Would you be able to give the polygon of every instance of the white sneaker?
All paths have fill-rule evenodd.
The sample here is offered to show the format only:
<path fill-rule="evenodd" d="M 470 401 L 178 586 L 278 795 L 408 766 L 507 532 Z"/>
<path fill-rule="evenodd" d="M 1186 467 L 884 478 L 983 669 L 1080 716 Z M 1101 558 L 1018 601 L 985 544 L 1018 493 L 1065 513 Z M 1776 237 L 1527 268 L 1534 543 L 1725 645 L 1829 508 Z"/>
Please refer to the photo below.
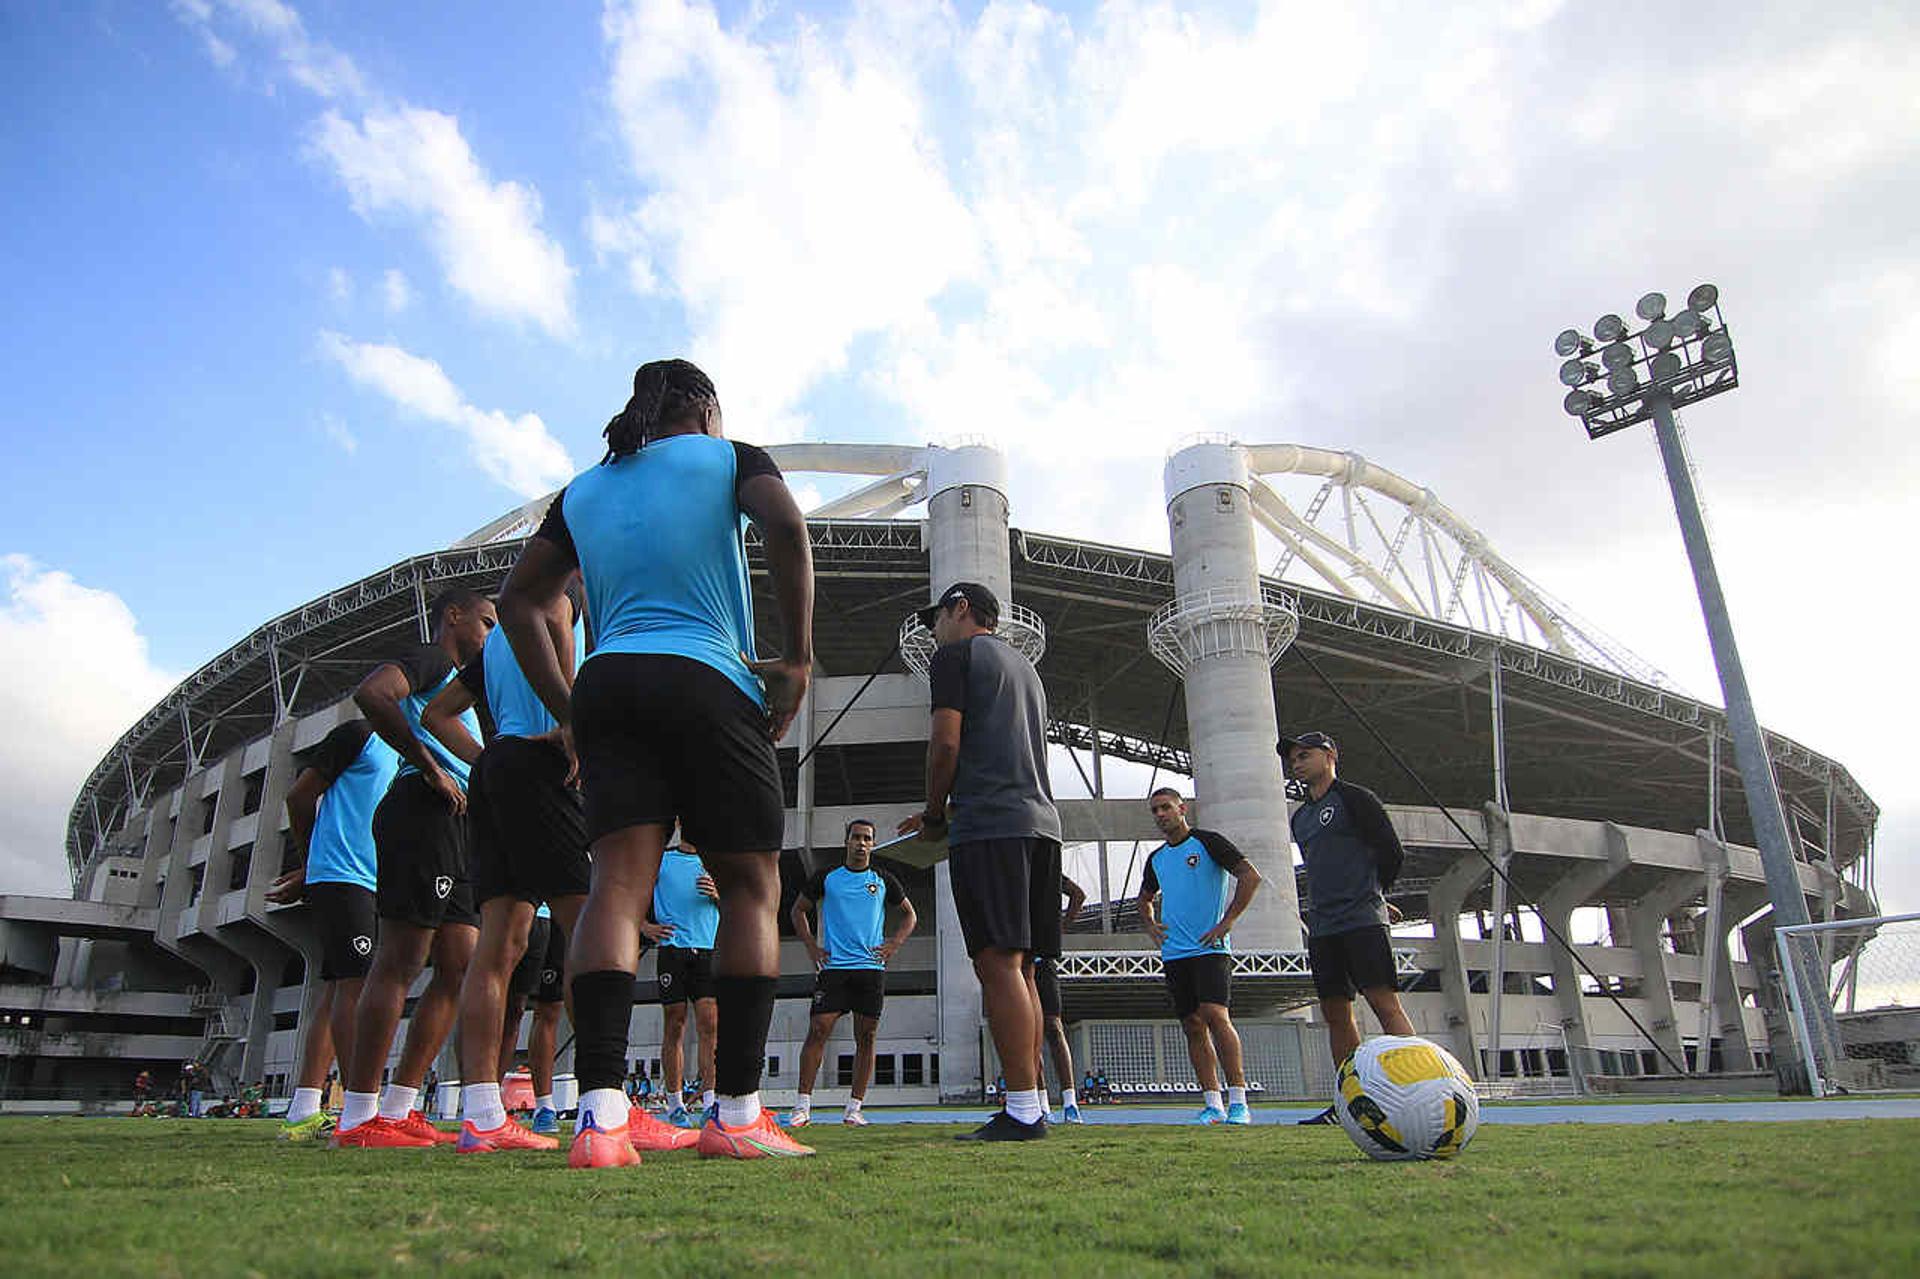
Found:
<path fill-rule="evenodd" d="M 861 1111 L 848 1111 L 843 1114 L 843 1123 L 850 1126 L 869 1126 L 870 1122 Z"/>

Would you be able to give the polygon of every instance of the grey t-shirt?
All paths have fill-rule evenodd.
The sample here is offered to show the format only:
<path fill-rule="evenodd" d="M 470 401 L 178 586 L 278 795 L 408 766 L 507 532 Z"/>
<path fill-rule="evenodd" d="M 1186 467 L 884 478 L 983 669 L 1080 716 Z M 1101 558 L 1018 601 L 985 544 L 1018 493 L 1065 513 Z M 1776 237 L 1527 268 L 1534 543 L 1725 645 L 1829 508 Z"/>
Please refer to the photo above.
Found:
<path fill-rule="evenodd" d="M 1061 838 L 1060 818 L 1052 800 L 1047 764 L 1045 731 L 1048 715 L 1044 688 L 1034 666 L 1005 642 L 986 634 L 937 649 L 929 666 L 933 709 L 957 709 L 963 716 L 958 766 L 952 792 L 954 808 L 948 840 L 953 844 L 1003 838 Z"/>
<path fill-rule="evenodd" d="M 1337 779 L 1321 799 L 1304 801 L 1294 812 L 1290 822 L 1294 843 L 1301 849 L 1307 872 L 1309 901 L 1305 914 L 1310 934 L 1324 936 L 1388 923 L 1384 893 L 1397 876 L 1405 854 L 1378 797 L 1364 788 Z"/>

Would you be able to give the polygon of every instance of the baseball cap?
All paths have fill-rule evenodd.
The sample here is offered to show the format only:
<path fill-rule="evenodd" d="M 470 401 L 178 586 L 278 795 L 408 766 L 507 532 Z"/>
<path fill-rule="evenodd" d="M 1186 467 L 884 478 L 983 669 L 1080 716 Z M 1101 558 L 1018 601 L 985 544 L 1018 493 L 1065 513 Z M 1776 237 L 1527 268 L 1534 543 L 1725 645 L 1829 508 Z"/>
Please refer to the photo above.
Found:
<path fill-rule="evenodd" d="M 999 602 L 993 592 L 984 585 L 976 582 L 960 581 L 950 586 L 935 603 L 917 611 L 916 616 L 924 627 L 931 629 L 936 615 L 963 600 L 967 602 L 976 618 L 982 625 L 990 628 L 998 622 Z"/>
<path fill-rule="evenodd" d="M 1296 736 L 1281 735 L 1275 751 L 1283 757 L 1289 749 L 1295 746 L 1324 749 L 1337 754 L 1337 744 L 1328 734 L 1317 730 L 1300 733 Z"/>

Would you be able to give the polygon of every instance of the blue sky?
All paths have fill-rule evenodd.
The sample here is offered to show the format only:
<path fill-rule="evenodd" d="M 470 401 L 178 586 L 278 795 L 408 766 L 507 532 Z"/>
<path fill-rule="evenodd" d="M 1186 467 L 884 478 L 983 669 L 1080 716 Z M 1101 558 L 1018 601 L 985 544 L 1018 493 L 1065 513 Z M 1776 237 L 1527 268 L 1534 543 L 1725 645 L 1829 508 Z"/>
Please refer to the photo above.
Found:
<path fill-rule="evenodd" d="M 918 441 L 986 433 L 1013 455 L 1015 522 L 1118 542 L 1164 547 L 1158 465 L 1173 440 L 1200 429 L 1359 451 L 1437 491 L 1527 572 L 1697 692 L 1716 687 L 1651 440 L 1588 443 L 1558 409 L 1550 336 L 1653 288 L 1719 282 L 1742 355 L 1743 390 L 1689 420 L 1756 695 L 1769 723 L 1843 759 L 1889 809 L 1881 862 L 1913 866 L 1920 808 L 1904 791 L 1913 696 L 1897 678 L 1916 605 L 1898 580 L 1920 466 L 1911 350 L 1920 338 L 1920 112 L 1910 86 L 1920 30 L 1897 6 L 1456 6 L 1245 4 L 710 6 L 678 0 L 535 6 L 90 2 L 0 9 L 0 306 L 5 476 L 0 712 L 22 727 L 7 750 L 0 875 L 57 887 L 59 831 L 76 784 L 107 743 L 168 685 L 270 615 L 406 555 L 442 545 L 586 465 L 637 361 L 685 353 L 713 371 L 738 438 Z M 1658 21 L 1667 54 L 1622 36 Z"/>

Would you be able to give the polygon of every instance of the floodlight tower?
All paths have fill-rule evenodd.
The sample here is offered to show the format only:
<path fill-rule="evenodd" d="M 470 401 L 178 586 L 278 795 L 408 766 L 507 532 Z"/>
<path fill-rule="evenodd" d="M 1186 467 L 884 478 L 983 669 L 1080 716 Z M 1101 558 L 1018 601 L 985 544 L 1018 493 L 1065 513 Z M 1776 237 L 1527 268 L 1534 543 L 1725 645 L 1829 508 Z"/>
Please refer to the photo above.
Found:
<path fill-rule="evenodd" d="M 1655 291 L 1642 296 L 1634 311 L 1645 326 L 1635 334 L 1619 314 L 1604 314 L 1594 325 L 1592 339 L 1572 328 L 1557 335 L 1555 352 L 1565 358 L 1558 375 L 1568 390 L 1562 406 L 1596 439 L 1647 420 L 1652 420 L 1710 639 L 1743 788 L 1768 882 L 1775 927 L 1810 922 L 1778 790 L 1733 633 L 1685 443 L 1674 418 L 1675 409 L 1734 388 L 1738 383 L 1737 364 L 1714 284 L 1701 284 L 1689 293 L 1686 307 L 1668 318 L 1666 296 Z M 1589 362 L 1597 347 L 1601 368 Z"/>

